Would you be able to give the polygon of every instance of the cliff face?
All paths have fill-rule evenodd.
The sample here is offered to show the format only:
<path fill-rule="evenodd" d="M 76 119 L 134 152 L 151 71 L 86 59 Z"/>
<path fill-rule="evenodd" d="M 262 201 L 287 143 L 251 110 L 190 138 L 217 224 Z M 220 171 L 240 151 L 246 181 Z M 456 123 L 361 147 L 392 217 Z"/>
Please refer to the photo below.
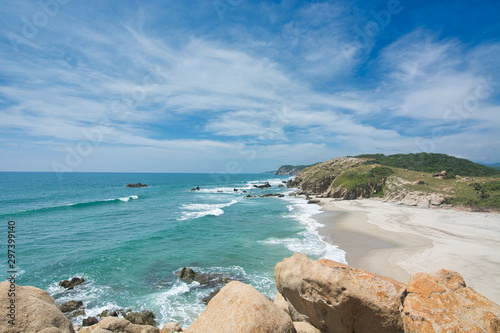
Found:
<path fill-rule="evenodd" d="M 390 168 L 373 165 L 364 165 L 367 159 L 356 158 L 352 157 L 340 157 L 307 168 L 300 172 L 295 179 L 286 184 L 290 187 L 299 187 L 298 194 L 312 195 L 316 195 L 320 197 L 327 197 L 345 199 L 368 198 L 373 195 L 379 193 L 382 189 L 388 176 L 393 172 Z"/>

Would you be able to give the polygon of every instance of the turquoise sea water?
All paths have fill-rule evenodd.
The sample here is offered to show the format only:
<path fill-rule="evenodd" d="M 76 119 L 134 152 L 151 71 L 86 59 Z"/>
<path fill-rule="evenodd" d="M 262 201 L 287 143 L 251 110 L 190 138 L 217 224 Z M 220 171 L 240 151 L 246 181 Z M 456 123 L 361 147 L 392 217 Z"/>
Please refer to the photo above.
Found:
<path fill-rule="evenodd" d="M 307 205 L 305 200 L 293 197 L 246 198 L 246 195 L 260 195 L 268 193 L 290 193 L 290 189 L 277 186 L 291 177 L 260 174 L 223 175 L 197 174 L 77 173 L 66 173 L 61 181 L 52 173 L 0 173 L 0 211 L 3 222 L 2 238 L 7 239 L 8 220 L 16 221 L 16 254 L 17 284 L 32 285 L 48 291 L 60 304 L 69 300 L 82 300 L 85 304 L 87 316 L 95 316 L 105 309 L 153 310 L 160 326 L 171 321 L 177 321 L 184 327 L 189 326 L 205 307 L 201 300 L 216 288 L 179 280 L 177 274 L 182 267 L 190 267 L 201 273 L 216 273 L 251 284 L 266 296 L 273 298 L 276 291 L 273 277 L 275 264 L 295 251 L 305 253 L 315 259 L 323 257 L 344 262 L 344 251 L 323 241 L 317 230 L 321 226 L 312 217 L 320 212 L 317 205 Z M 64 291 L 57 283 L 75 276 L 84 277 L 87 282 L 71 291 Z M 0 265 L 0 274 L 6 277 L 7 267 L 6 242 L 2 241 L 2 252 L 5 256 Z M 149 188 L 125 188 L 129 182 L 147 184 Z M 270 182 L 272 188 L 258 189 L 252 185 Z M 82 317 L 76 317 L 73 323 L 81 323 Z M 201 191 L 189 191 L 198 185 Z"/>

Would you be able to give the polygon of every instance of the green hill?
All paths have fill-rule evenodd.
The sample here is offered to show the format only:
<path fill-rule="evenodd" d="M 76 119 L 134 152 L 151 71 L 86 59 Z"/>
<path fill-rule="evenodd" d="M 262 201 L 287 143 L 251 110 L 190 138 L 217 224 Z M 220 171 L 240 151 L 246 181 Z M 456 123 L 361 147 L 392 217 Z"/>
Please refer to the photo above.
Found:
<path fill-rule="evenodd" d="M 440 172 L 444 170 L 452 177 L 458 175 L 472 177 L 483 177 L 500 176 L 500 172 L 497 169 L 473 162 L 469 160 L 455 157 L 446 154 L 428 153 L 418 153 L 416 154 L 396 154 L 387 156 L 383 154 L 366 154 L 355 156 L 358 158 L 365 158 L 370 159 L 367 164 L 378 164 L 386 166 L 430 173 Z"/>
<path fill-rule="evenodd" d="M 289 186 L 298 188 L 297 194 L 309 196 L 313 195 L 345 200 L 374 197 L 379 197 L 385 200 L 413 206 L 427 207 L 448 206 L 455 206 L 468 207 L 473 210 L 500 210 L 500 187 L 499 172 L 494 169 L 466 160 L 442 154 L 423 154 L 402 154 L 386 156 L 382 154 L 362 155 L 354 157 L 345 157 L 337 158 L 303 169 L 294 180 L 289 181 Z"/>
<path fill-rule="evenodd" d="M 273 173 L 276 175 L 297 175 L 299 172 L 308 167 L 312 165 L 301 165 L 297 166 L 289 165 L 282 165 L 278 170 Z"/>

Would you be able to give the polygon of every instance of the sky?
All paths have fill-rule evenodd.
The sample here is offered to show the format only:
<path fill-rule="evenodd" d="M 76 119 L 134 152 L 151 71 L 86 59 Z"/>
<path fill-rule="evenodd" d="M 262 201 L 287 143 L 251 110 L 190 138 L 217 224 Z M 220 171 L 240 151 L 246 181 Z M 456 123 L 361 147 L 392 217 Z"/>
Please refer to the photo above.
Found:
<path fill-rule="evenodd" d="M 315 1 L 186 0 L 140 1 L 13 0 L 4 2 L 0 8 L 0 171 L 48 171 L 63 175 L 67 172 L 178 172 L 249 173 L 273 170 L 284 164 L 311 164 L 336 157 L 369 153 L 444 153 L 483 163 L 500 162 L 500 1 L 445 0 Z"/>

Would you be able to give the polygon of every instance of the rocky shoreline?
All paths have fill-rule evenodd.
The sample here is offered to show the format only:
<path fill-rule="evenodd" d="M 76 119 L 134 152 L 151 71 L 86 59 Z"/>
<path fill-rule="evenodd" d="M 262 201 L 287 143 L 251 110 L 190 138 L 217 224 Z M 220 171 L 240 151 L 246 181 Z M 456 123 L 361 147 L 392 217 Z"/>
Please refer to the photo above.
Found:
<path fill-rule="evenodd" d="M 182 329 L 178 324 L 173 322 L 159 328 L 149 323 L 136 324 L 129 316 L 105 316 L 95 324 L 85 327 L 74 327 L 53 298 L 46 292 L 36 287 L 15 285 L 17 308 L 16 326 L 11 326 L 7 321 L 4 306 L 0 323 L 0 332 L 19 333 L 41 332 L 46 333 L 93 333 L 126 332 L 130 333 L 211 332 L 287 332 L 308 333 L 331 332 L 445 332 L 453 331 L 494 332 L 500 331 L 500 306 L 467 286 L 459 273 L 442 269 L 432 274 L 418 273 L 412 276 L 407 285 L 383 276 L 325 259 L 317 261 L 309 259 L 306 255 L 295 253 L 292 257 L 286 258 L 275 266 L 275 278 L 278 291 L 273 302 L 251 286 L 238 281 L 228 282 L 208 304 L 206 308 L 190 327 Z M 10 281 L 0 282 L 0 303 L 6 304 Z"/>

